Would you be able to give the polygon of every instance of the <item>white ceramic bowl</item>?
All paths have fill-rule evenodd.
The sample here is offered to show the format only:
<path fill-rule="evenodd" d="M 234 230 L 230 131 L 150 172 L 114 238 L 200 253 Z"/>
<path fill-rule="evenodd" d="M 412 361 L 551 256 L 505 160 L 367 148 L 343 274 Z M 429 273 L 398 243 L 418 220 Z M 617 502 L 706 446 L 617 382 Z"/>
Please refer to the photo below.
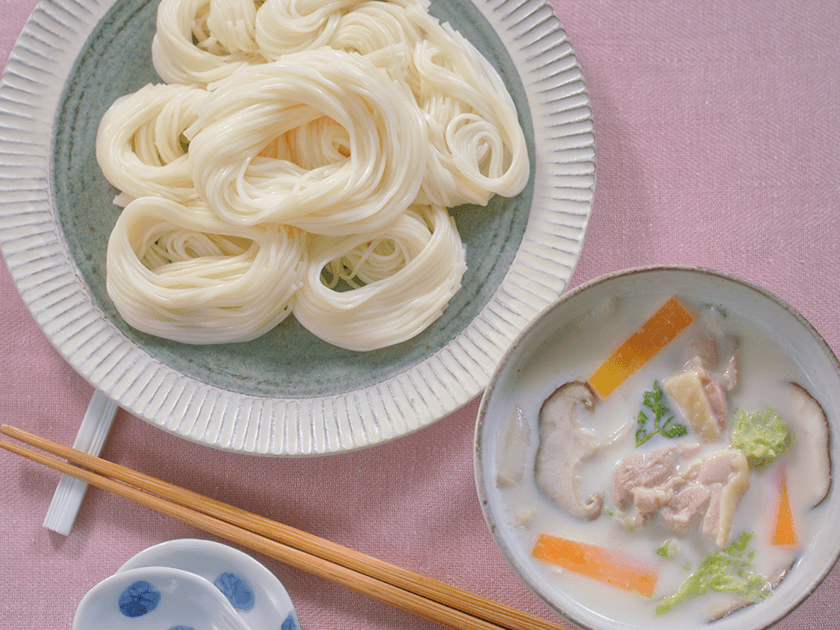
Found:
<path fill-rule="evenodd" d="M 813 326 L 792 307 L 773 294 L 742 279 L 706 269 L 683 267 L 645 267 L 615 273 L 593 280 L 565 294 L 527 326 L 504 355 L 482 398 L 475 435 L 475 470 L 477 489 L 486 521 L 497 544 L 516 573 L 533 592 L 562 615 L 581 626 L 601 630 L 638 630 L 656 625 L 632 621 L 626 616 L 591 603 L 585 606 L 574 593 L 577 586 L 563 587 L 532 559 L 521 530 L 530 524 L 517 521 L 497 483 L 498 448 L 510 418 L 520 405 L 538 410 L 540 402 L 560 384 L 549 382 L 555 371 L 568 373 L 569 354 L 564 349 L 572 321 L 587 313 L 589 322 L 608 332 L 608 309 L 626 298 L 651 296 L 651 303 L 675 295 L 714 306 L 749 320 L 774 339 L 783 352 L 795 360 L 825 412 L 834 433 L 840 421 L 840 362 Z M 712 626 L 716 630 L 751 630 L 767 627 L 786 615 L 814 591 L 832 568 L 840 554 L 840 529 L 833 525 L 840 520 L 840 492 L 833 483 L 820 508 L 826 526 L 817 528 L 802 542 L 796 562 L 769 598 L 716 620 Z M 525 481 L 537 489 L 534 479 L 535 445 L 533 436 L 526 456 Z M 840 439 L 829 440 L 828 447 L 832 462 L 840 462 Z M 614 343 L 596 338 L 593 346 Z M 696 623 L 696 627 L 710 627 L 707 620 Z M 616 338 L 613 349 L 623 341 Z"/>

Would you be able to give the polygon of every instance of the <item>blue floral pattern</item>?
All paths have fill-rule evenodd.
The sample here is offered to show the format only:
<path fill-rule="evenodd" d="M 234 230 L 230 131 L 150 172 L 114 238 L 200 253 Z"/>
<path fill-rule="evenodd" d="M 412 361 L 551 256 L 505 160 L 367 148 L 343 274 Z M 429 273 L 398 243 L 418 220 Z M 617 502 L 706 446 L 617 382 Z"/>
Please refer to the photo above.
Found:
<path fill-rule="evenodd" d="M 289 614 L 282 624 L 280 630 L 299 630 L 293 613 L 289 613 Z"/>
<path fill-rule="evenodd" d="M 246 611 L 253 608 L 255 601 L 254 592 L 251 586 L 245 579 L 234 573 L 230 572 L 224 572 L 217 577 L 214 584 L 227 598 L 236 609 Z"/>
<path fill-rule="evenodd" d="M 125 589 L 120 595 L 118 601 L 119 608 L 123 615 L 130 617 L 138 617 L 146 614 L 154 610 L 159 604 L 161 597 L 161 593 L 155 589 L 153 585 L 146 581 L 142 580 L 138 580 Z"/>

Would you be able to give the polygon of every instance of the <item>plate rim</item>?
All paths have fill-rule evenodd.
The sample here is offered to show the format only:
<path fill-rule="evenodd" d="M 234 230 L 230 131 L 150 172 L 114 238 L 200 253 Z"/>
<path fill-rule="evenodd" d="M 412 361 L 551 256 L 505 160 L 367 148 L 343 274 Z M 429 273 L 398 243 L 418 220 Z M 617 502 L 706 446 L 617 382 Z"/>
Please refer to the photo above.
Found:
<path fill-rule="evenodd" d="M 536 161 L 532 205 L 519 249 L 495 293 L 470 324 L 447 345 L 399 374 L 358 389 L 317 397 L 267 397 L 245 394 L 206 384 L 173 370 L 128 339 L 96 305 L 63 239 L 52 191 L 52 155 L 54 123 L 66 80 L 90 34 L 117 0 L 41 0 L 27 21 L 9 57 L 0 84 L 0 247 L 17 290 L 36 322 L 56 350 L 88 382 L 133 415 L 180 437 L 224 450 L 271 456 L 308 456 L 353 451 L 408 435 L 460 409 L 483 391 L 503 353 L 529 321 L 564 292 L 580 256 L 591 213 L 595 186 L 595 142 L 591 107 L 578 60 L 557 15 L 546 0 L 471 0 L 503 43 L 519 73 L 532 117 Z"/>

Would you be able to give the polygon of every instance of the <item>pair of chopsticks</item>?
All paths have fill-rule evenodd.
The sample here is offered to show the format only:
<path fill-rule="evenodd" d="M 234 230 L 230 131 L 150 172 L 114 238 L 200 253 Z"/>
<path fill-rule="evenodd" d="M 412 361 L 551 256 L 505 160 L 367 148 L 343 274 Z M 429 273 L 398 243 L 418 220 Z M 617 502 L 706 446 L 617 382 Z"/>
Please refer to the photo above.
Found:
<path fill-rule="evenodd" d="M 14 427 L 1 425 L 0 433 L 50 454 L 45 454 L 6 440 L 0 441 L 0 447 L 133 501 L 207 532 L 323 578 L 443 625 L 460 630 L 564 630 L 561 626 L 444 583 L 260 516 Z"/>

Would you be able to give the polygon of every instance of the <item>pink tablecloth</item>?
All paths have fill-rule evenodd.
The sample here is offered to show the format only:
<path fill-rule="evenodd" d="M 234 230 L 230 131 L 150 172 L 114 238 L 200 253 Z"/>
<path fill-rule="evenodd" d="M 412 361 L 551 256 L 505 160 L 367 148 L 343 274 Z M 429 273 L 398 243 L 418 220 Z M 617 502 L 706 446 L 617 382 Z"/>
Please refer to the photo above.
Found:
<path fill-rule="evenodd" d="M 624 267 L 656 263 L 697 264 L 740 275 L 778 293 L 810 319 L 836 353 L 840 348 L 840 7 L 835 0 L 759 0 L 688 2 L 661 0 L 553 0 L 582 65 L 596 124 L 598 179 L 594 212 L 572 285 Z M 483 522 L 473 485 L 472 442 L 478 400 L 434 425 L 408 437 L 358 453 L 302 460 L 262 459 L 223 453 L 176 438 L 120 411 L 104 456 L 539 615 L 556 617 L 517 580 L 497 550 Z M 81 596 L 136 552 L 152 544 L 179 537 L 204 536 L 196 530 L 100 491 L 90 490 L 72 535 L 65 539 L 40 527 L 58 475 L 4 452 L 0 454 L 0 624 L 4 629 L 68 628 Z M 93 390 L 53 350 L 24 307 L 5 267 L 0 266 L 0 420 L 71 444 Z M 382 630 L 437 627 L 430 623 L 261 557 L 286 585 L 305 629 Z M 788 630 L 840 627 L 840 569 L 836 569 L 808 601 L 778 625 Z M 0 0 L 0 62 L 4 63 L 36 0 Z"/>

